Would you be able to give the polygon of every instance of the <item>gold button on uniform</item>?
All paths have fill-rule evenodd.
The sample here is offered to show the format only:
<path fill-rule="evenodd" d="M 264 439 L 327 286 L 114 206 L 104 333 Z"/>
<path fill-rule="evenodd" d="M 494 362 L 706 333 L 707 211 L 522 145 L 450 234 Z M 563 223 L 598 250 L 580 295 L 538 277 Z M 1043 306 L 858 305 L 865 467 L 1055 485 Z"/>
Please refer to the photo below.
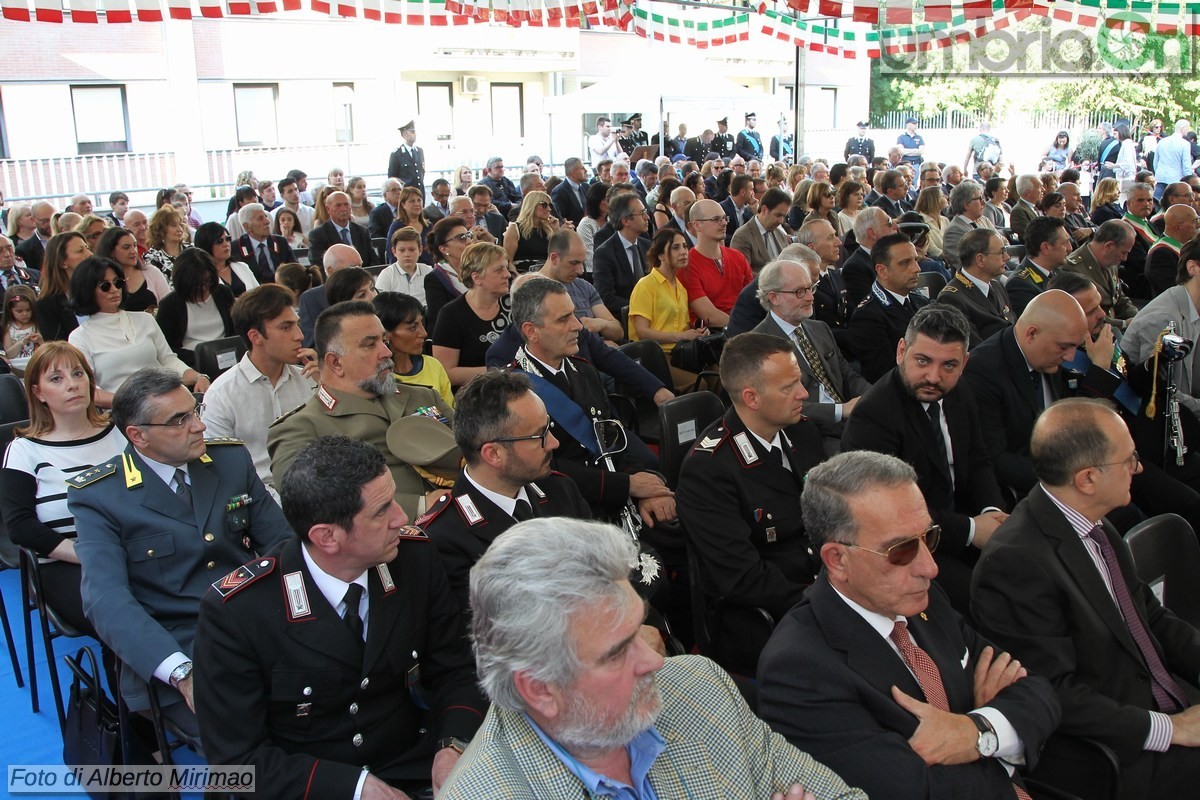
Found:
<path fill-rule="evenodd" d="M 206 566 L 209 570 L 215 569 L 216 563 L 215 565 L 215 561 L 209 561 Z"/>
<path fill-rule="evenodd" d="M 205 541 L 210 542 L 214 541 L 215 537 L 213 533 L 209 532 L 204 535 Z"/>
<path fill-rule="evenodd" d="M 152 558 L 155 554 L 155 550 L 152 548 L 147 550 L 147 556 Z"/>

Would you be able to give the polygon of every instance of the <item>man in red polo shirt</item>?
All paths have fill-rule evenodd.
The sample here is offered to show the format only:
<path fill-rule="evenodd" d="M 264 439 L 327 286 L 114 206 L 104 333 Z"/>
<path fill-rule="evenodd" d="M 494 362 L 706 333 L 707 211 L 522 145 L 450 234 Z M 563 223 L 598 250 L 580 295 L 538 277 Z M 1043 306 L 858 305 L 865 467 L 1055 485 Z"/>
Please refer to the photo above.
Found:
<path fill-rule="evenodd" d="M 753 280 L 753 274 L 749 263 L 741 253 L 724 245 L 727 219 L 725 210 L 716 201 L 700 200 L 693 204 L 689 212 L 689 228 L 697 243 L 689 252 L 688 267 L 680 272 L 679 278 L 687 290 L 689 306 L 693 318 L 713 327 L 725 327 L 729 321 L 729 315 L 741 290 Z"/>

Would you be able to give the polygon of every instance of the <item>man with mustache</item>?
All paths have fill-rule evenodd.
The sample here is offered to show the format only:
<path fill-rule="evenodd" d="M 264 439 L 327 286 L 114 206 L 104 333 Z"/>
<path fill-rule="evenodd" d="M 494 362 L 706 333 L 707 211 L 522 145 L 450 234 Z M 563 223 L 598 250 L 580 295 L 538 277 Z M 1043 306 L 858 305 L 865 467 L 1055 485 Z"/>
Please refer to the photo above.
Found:
<path fill-rule="evenodd" d="M 412 526 L 394 498 L 395 484 L 382 454 L 371 445 L 342 436 L 323 436 L 307 445 L 278 480 L 286 518 L 296 533 L 276 548 L 213 583 L 201 609 L 196 639 L 197 710 L 206 752 L 214 764 L 253 764 L 268 796 L 374 800 L 403 800 L 442 783 L 480 724 L 486 704 L 476 686 L 461 615 L 428 537 Z M 420 706 L 409 682 L 418 674 L 428 712 Z"/>
<path fill-rule="evenodd" d="M 435 467 L 443 475 L 457 471 L 460 457 L 450 430 L 454 415 L 434 389 L 397 383 L 392 375 L 393 363 L 384 328 L 370 303 L 350 300 L 329 307 L 316 319 L 315 343 L 321 378 L 315 394 L 308 402 L 275 421 L 269 430 L 267 443 L 273 473 L 277 482 L 304 446 L 320 435 L 343 435 L 369 442 L 383 453 L 396 485 L 395 498 L 411 520 L 430 508 L 451 481 L 442 480 L 424 467 Z M 388 436 L 396 422 L 411 417 L 426 417 L 446 424 L 425 425 L 414 419 L 402 423 L 405 434 Z"/>
<path fill-rule="evenodd" d="M 552 455 L 559 445 L 544 403 L 534 392 L 529 378 L 518 372 L 495 370 L 473 378 L 457 393 L 454 427 L 455 440 L 466 461 L 451 493 L 442 496 L 428 513 L 416 521 L 437 546 L 452 591 L 464 612 L 468 607 L 469 570 L 500 534 L 522 520 L 538 517 L 568 517 L 590 520 L 591 511 L 573 480 L 551 469 Z"/>
<path fill-rule="evenodd" d="M 958 385 L 968 360 L 969 322 L 959 310 L 942 304 L 932 304 L 917 311 L 896 349 L 896 366 L 863 395 L 843 430 L 842 451 L 869 450 L 895 456 L 912 465 L 934 521 L 942 527 L 941 545 L 937 553 L 938 581 L 955 607 L 964 613 L 968 607 L 971 571 L 980 550 L 1007 515 L 1002 510 L 1004 502 L 984 440 L 979 412 L 970 391 Z"/>
<path fill-rule="evenodd" d="M 471 572 L 472 636 L 479 680 L 493 707 L 440 795 L 443 800 L 594 797 L 721 798 L 732 800 L 788 800 L 866 797 L 770 730 L 753 714 L 728 676 L 707 659 L 690 655 L 664 659 L 640 635 L 646 607 L 627 580 L 631 563 L 638 558 L 634 542 L 614 527 L 576 520 L 536 519 L 521 523 L 496 539 Z"/>

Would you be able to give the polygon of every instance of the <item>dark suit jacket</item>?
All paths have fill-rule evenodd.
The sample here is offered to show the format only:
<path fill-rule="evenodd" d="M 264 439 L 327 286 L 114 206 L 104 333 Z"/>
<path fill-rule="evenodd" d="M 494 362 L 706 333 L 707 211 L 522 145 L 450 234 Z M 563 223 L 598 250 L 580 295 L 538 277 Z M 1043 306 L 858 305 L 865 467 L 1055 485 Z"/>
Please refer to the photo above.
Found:
<path fill-rule="evenodd" d="M 641 258 L 641 273 L 636 275 L 631 266 L 626 249 L 627 240 L 618 234 L 610 237 L 601 244 L 596 246 L 593 255 L 593 284 L 606 306 L 617 319 L 621 318 L 622 308 L 629 304 L 630 296 L 638 280 L 647 274 L 647 266 L 648 242 L 639 237 L 636 244 Z"/>
<path fill-rule="evenodd" d="M 1029 454 L 1029 444 L 1034 422 L 1045 406 L 1041 384 L 1031 378 L 1023 355 L 1017 345 L 1012 328 L 1007 328 L 974 348 L 967 364 L 964 377 L 970 387 L 978 405 L 985 439 L 1000 485 L 1012 488 L 1020 498 L 1036 483 Z M 1064 396 L 1061 372 L 1047 375 L 1053 399 Z"/>
<path fill-rule="evenodd" d="M 701 137 L 692 137 L 687 139 L 683 149 L 683 153 L 689 160 L 694 162 L 698 165 L 702 165 L 708 152 L 713 148 L 704 145 Z"/>
<path fill-rule="evenodd" d="M 944 287 L 937 297 L 938 302 L 955 307 L 965 315 L 970 325 L 970 345 L 972 349 L 993 334 L 1014 324 L 1017 318 L 1012 309 L 1004 286 L 997 280 L 990 281 L 989 292 L 987 298 L 961 271 L 956 273 L 954 279 Z"/>
<path fill-rule="evenodd" d="M 719 202 L 727 217 L 727 227 L 725 241 L 725 246 L 730 246 L 733 236 L 739 227 L 752 219 L 754 215 L 748 204 L 743 208 L 740 217 L 731 198 L 727 197 Z"/>
<path fill-rule="evenodd" d="M 15 250 L 17 255 L 24 261 L 26 266 L 30 269 L 40 271 L 44 255 L 44 248 L 39 237 L 35 234 L 16 245 Z"/>
<path fill-rule="evenodd" d="M 1057 689 L 1063 712 L 1060 735 L 1092 737 L 1113 748 L 1122 762 L 1122 783 L 1135 789 L 1129 796 L 1146 796 L 1155 757 L 1142 749 L 1150 725 L 1147 710 L 1155 708 L 1145 663 L 1117 606 L 1079 536 L 1041 488 L 1036 488 L 1017 507 L 988 543 L 977 566 L 972 587 L 972 611 L 982 630 L 1034 672 L 1045 675 Z M 1153 639 L 1166 667 L 1173 673 L 1193 705 L 1200 699 L 1195 683 L 1200 672 L 1200 632 L 1162 607 L 1149 587 L 1138 580 L 1129 550 L 1112 526 L 1105 522 L 1105 533 L 1120 563 L 1120 579 L 1128 586 L 1139 616 Z"/>
<path fill-rule="evenodd" d="M 329 307 L 324 285 L 319 285 L 311 288 L 302 293 L 298 300 L 299 312 L 299 322 L 304 338 L 302 343 L 304 347 L 315 347 L 315 323 L 321 312 Z"/>
<path fill-rule="evenodd" d="M 66 340 L 71 332 L 78 327 L 78 320 L 73 310 L 68 307 L 68 300 L 65 294 L 38 298 L 36 305 L 39 332 L 44 341 L 57 340 Z"/>
<path fill-rule="evenodd" d="M 929 299 L 915 292 L 910 293 L 908 297 L 912 306 L 911 311 L 896 301 L 892 295 L 875 285 L 865 301 L 854 311 L 848 330 L 851 349 L 860 362 L 860 373 L 867 381 L 876 382 L 888 371 L 894 367 L 897 344 L 904 335 L 908 325 L 916 311 L 930 303 Z"/>
<path fill-rule="evenodd" d="M 564 180 L 551 191 L 551 198 L 554 203 L 556 212 L 560 218 L 569 220 L 577 227 L 586 215 L 586 209 L 577 192 L 568 181 Z M 586 192 L 586 185 L 581 188 Z"/>
<path fill-rule="evenodd" d="M 741 290 L 730 315 L 730 319 L 725 331 L 727 339 L 755 328 L 767 315 L 757 297 L 758 281 L 757 277 Z"/>
<path fill-rule="evenodd" d="M 395 215 L 387 203 L 381 201 L 373 208 L 369 214 L 369 219 L 368 230 L 371 237 L 376 238 L 384 237 L 392 224 L 395 220 Z"/>
<path fill-rule="evenodd" d="M 310 260 L 312 264 L 321 265 L 326 251 L 331 245 L 343 243 L 333 222 L 328 220 L 322 225 L 315 227 L 309 232 L 310 252 Z M 375 251 L 371 243 L 371 237 L 367 228 L 352 221 L 348 223 L 352 245 L 359 252 L 363 267 L 371 266 L 378 263 Z"/>
<path fill-rule="evenodd" d="M 882 194 L 869 205 L 882 209 L 893 219 L 897 218 L 903 214 L 904 210 L 898 201 L 894 201 L 885 195 Z"/>
<path fill-rule="evenodd" d="M 849 306 L 846 285 L 840 269 L 830 268 L 820 279 L 814 287 L 814 295 L 813 318 L 823 322 L 835 331 L 845 328 L 853 307 Z"/>
<path fill-rule="evenodd" d="M 388 177 L 400 180 L 404 185 L 419 188 L 424 192 L 424 177 L 425 171 L 423 150 L 418 147 L 410 147 L 407 154 L 403 146 L 394 150 L 389 159 Z"/>
<path fill-rule="evenodd" d="M 907 742 L 917 729 L 917 719 L 898 705 L 890 694 L 893 685 L 915 698 L 925 698 L 918 683 L 891 645 L 839 597 L 826 579 L 820 578 L 806 593 L 803 600 L 780 621 L 759 662 L 759 716 L 792 743 L 871 795 L 882 800 L 988 798 L 1012 800 L 1014 783 L 997 759 L 982 759 L 956 766 L 927 766 Z M 951 608 L 937 587 L 931 587 L 927 611 L 907 619 L 910 634 L 938 666 L 951 711 L 962 714 L 974 709 L 973 673 L 982 649 L 991 644 Z M 988 703 L 1012 724 L 1024 745 L 1026 762 L 1036 765 L 1041 746 L 1059 721 L 1059 705 L 1047 680 L 1032 674 L 1006 688 Z"/>
<path fill-rule="evenodd" d="M 466 616 L 469 612 L 469 571 L 496 538 L 516 524 L 516 520 L 498 507 L 460 473 L 451 494 L 443 495 L 417 523 L 435 543 L 453 595 Z M 586 520 L 591 518 L 591 511 L 573 481 L 561 473 L 551 473 L 524 486 L 534 517 L 563 517 Z"/>
<path fill-rule="evenodd" d="M 154 316 L 169 346 L 189 366 L 196 367 L 193 351 L 183 349 L 183 341 L 186 336 L 189 322 L 187 301 L 177 292 L 172 291 L 160 301 L 158 314 Z M 234 301 L 231 290 L 224 286 L 220 286 L 212 292 L 216 307 L 221 317 L 224 327 L 223 338 L 236 335 L 231 316 L 231 311 Z"/>
<path fill-rule="evenodd" d="M 962 382 L 942 399 L 941 406 L 949 431 L 955 460 L 953 484 L 945 461 L 940 455 L 930 420 L 922 404 L 904 388 L 897 369 L 893 369 L 863 395 L 846 424 L 842 436 L 842 451 L 869 450 L 896 456 L 913 466 L 918 476 L 918 483 L 933 518 L 942 528 L 943 534 L 936 556 L 960 554 L 966 550 L 971 518 L 987 507 L 1005 508 L 1004 502 L 983 437 L 980 416 L 969 386 Z"/>
<path fill-rule="evenodd" d="M 1151 290 L 1151 297 L 1155 297 L 1175 285 L 1179 264 L 1179 251 L 1163 239 L 1148 250 L 1145 260 L 1145 274 Z"/>
<path fill-rule="evenodd" d="M 847 257 L 840 269 L 840 276 L 844 285 L 849 319 L 866 298 L 876 280 L 876 273 L 868 251 L 860 246 Z"/>
<path fill-rule="evenodd" d="M 232 244 L 230 261 L 240 261 L 247 264 L 260 283 L 274 282 L 274 271 L 282 264 L 297 261 L 286 239 L 278 235 L 271 235 L 267 242 L 267 250 L 271 265 L 271 273 L 267 274 L 263 272 L 258 262 L 255 245 L 248 234 L 244 234 Z M 319 265 L 320 261 L 314 258 L 310 262 Z"/>
<path fill-rule="evenodd" d="M 478 183 L 488 186 L 492 191 L 492 201 L 501 215 L 507 218 L 514 206 L 519 206 L 522 199 L 522 193 L 508 177 L 497 179 L 485 175 Z"/>
<path fill-rule="evenodd" d="M 196 660 L 195 697 L 206 753 L 221 763 L 253 764 L 277 796 L 351 798 L 364 764 L 384 782 L 427 779 L 437 740 L 444 737 L 472 738 L 488 706 L 475 684 L 473 664 L 459 608 L 452 597 L 432 543 L 411 529 L 399 544 L 399 555 L 384 567 L 367 569 L 368 622 L 365 642 L 358 641 L 315 584 L 295 535 L 278 549 L 231 574 L 231 579 L 249 569 L 255 575 L 233 590 L 220 589 L 220 576 L 205 598 L 200 612 L 195 649 Z M 417 669 L 432 714 L 419 707 L 407 681 Z M 293 591 L 284 576 L 294 576 L 307 601 L 308 614 L 295 615 Z"/>
<path fill-rule="evenodd" d="M 1014 314 L 1018 317 L 1022 314 L 1029 303 L 1044 290 L 1047 279 L 1033 264 L 1026 256 L 1022 261 L 1018 269 L 1009 279 L 1005 286 Z"/>
<path fill-rule="evenodd" d="M 844 401 L 863 395 L 872 385 L 855 371 L 837 346 L 832 331 L 824 323 L 810 319 L 802 322 L 801 326 L 814 346 L 826 374 Z M 820 401 L 820 386 L 808 362 L 801 354 L 793 338 L 787 335 L 769 313 L 752 331 L 788 339 L 796 353 L 803 374 L 803 384 L 808 394 L 803 406 L 803 414 L 815 423 L 826 438 L 840 439 L 843 434 L 844 419 L 835 422 L 835 404 Z"/>

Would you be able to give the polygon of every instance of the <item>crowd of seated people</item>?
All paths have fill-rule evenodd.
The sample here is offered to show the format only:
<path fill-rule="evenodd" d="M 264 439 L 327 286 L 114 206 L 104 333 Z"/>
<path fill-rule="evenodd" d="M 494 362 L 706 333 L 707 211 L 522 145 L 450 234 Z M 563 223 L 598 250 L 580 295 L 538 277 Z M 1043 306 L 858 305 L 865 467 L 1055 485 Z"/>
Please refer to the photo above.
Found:
<path fill-rule="evenodd" d="M 495 156 L 481 178 L 460 170 L 434 192 L 391 176 L 369 200 L 367 180 L 334 170 L 311 192 L 300 169 L 272 184 L 242 174 L 222 222 L 201 220 L 184 185 L 165 189 L 149 217 L 116 191 L 102 215 L 86 196 L 11 207 L 0 244 L 6 364 L 22 372 L 30 410 L 0 468 L 0 507 L 15 542 L 35 551 L 51 603 L 129 667 L 119 691 L 134 712 L 144 710 L 149 685 L 173 723 L 199 734 L 209 758 L 257 765 L 264 779 L 345 799 L 448 786 L 462 793 L 478 757 L 470 740 L 494 724 L 466 644 L 477 590 L 466 573 L 503 531 L 533 517 L 562 515 L 617 523 L 640 541 L 632 583 L 651 608 L 643 646 L 677 655 L 694 648 L 759 686 L 757 713 L 791 744 L 873 797 L 1038 797 L 1041 783 L 1087 798 L 1103 780 L 1077 739 L 1098 739 L 1120 766 L 1127 797 L 1164 796 L 1200 776 L 1200 634 L 1136 579 L 1120 535 L 1148 517 L 1171 512 L 1200 527 L 1200 449 L 1164 459 L 1164 428 L 1200 433 L 1200 364 L 1184 353 L 1176 404 L 1166 404 L 1162 330 L 1200 337 L 1200 178 L 1183 174 L 1158 191 L 1152 173 L 1087 186 L 1075 163 L 1042 175 L 976 159 L 977 179 L 938 159 L 911 121 L 888 156 L 771 160 L 750 114 L 740 135 L 723 130 L 680 142 L 675 156 L 631 162 L 623 147 L 640 125 L 591 137 L 606 155 L 566 161 L 558 175 L 533 157 L 516 183 Z M 637 779 L 617 762 L 599 762 L 549 709 L 572 679 L 525 665 L 513 701 L 577 782 Z M 626 407 L 663 405 L 702 386 L 715 391 L 725 414 L 655 432 Z M 386 661 L 358 664 L 379 689 L 340 678 L 330 699 L 312 691 L 357 636 Z M 246 353 L 218 377 L 201 373 L 196 346 L 237 335 Z M 328 654 L 292 652 L 288 620 L 337 625 Z M 403 685 L 412 669 L 441 716 L 428 728 Z M 691 449 L 665 478 L 656 446 L 675 433 Z M 1084 617 L 1058 581 L 1082 570 L 1089 585 Z M 702 383 L 684 364 L 699 357 L 720 378 Z M 307 708 L 312 727 L 275 712 L 278 704 Z M 248 513 L 229 516 L 226 498 L 246 496 Z M 658 346 L 668 370 L 632 353 Z M 647 785 L 674 797 L 651 767 Z M 1076 666 L 1101 654 L 1114 668 Z M 232 726 L 235 711 L 260 724 Z M 864 765 L 884 760 L 892 778 Z M 1005 595 L 1014 580 L 1030 594 Z"/>

